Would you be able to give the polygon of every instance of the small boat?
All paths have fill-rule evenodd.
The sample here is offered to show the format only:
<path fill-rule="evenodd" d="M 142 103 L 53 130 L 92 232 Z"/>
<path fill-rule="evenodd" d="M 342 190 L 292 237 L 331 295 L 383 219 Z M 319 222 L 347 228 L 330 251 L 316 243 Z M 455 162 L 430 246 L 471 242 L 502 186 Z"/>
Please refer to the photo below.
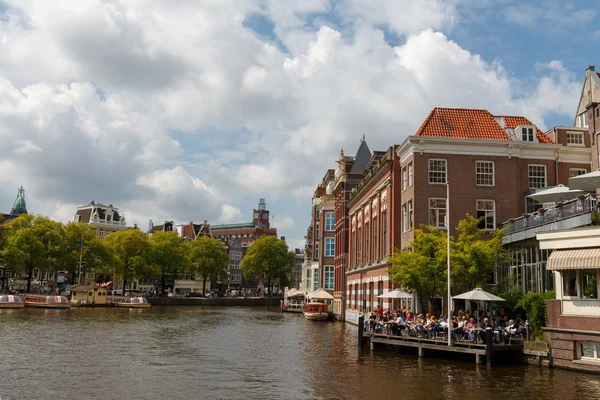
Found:
<path fill-rule="evenodd" d="M 64 296 L 48 295 L 35 295 L 27 294 L 22 297 L 24 302 L 27 307 L 45 308 L 58 309 L 70 309 L 70 304 L 68 298 Z"/>
<path fill-rule="evenodd" d="M 26 305 L 25 304 L 22 299 L 18 296 L 14 295 L 0 295 L 0 309 L 4 308 L 11 309 L 18 308 L 22 308 Z"/>
<path fill-rule="evenodd" d="M 112 302 L 116 307 L 127 308 L 149 308 L 150 306 L 146 298 L 142 297 L 113 296 L 107 299 L 107 301 Z"/>
<path fill-rule="evenodd" d="M 327 304 L 323 303 L 312 302 L 305 305 L 303 313 L 306 319 L 311 320 L 317 321 L 321 321 L 328 320 L 329 315 L 328 312 L 328 308 Z"/>

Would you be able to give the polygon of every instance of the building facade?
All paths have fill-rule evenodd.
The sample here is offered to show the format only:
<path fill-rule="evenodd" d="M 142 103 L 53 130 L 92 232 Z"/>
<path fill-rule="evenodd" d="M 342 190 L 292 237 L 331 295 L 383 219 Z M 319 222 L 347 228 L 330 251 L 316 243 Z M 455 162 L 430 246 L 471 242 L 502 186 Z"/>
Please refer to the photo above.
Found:
<path fill-rule="evenodd" d="M 109 234 L 122 230 L 129 229 L 124 214 L 120 215 L 117 208 L 111 204 L 106 205 L 92 201 L 88 204 L 83 206 L 79 206 L 75 214 L 73 222 L 78 223 L 85 223 L 91 225 L 96 233 L 101 238 L 103 238 Z"/>

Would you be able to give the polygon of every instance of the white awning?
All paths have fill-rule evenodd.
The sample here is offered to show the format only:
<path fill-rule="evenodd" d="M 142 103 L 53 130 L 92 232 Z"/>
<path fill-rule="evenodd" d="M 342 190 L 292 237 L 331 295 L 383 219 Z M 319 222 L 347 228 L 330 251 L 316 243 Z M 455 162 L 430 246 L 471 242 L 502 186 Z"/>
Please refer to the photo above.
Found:
<path fill-rule="evenodd" d="M 550 254 L 547 262 L 546 269 L 550 271 L 586 269 L 596 269 L 600 268 L 600 248 L 594 248 L 592 249 L 566 250 L 555 251 Z"/>

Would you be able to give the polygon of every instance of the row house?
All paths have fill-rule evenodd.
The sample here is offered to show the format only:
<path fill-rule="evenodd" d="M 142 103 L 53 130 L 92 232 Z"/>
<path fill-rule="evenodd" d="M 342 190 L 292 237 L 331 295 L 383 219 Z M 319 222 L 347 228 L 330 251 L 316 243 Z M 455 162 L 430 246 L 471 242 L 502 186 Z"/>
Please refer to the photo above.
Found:
<path fill-rule="evenodd" d="M 392 254 L 394 248 L 404 249 L 410 246 L 416 227 L 427 225 L 444 230 L 449 226 L 453 233 L 459 221 L 468 214 L 482 218 L 480 227 L 491 231 L 513 216 L 543 207 L 525 196 L 547 187 L 567 183 L 570 176 L 590 171 L 591 158 L 588 140 L 579 129 L 573 129 L 546 134 L 522 116 L 494 116 L 486 110 L 468 109 L 434 108 L 414 135 L 407 137 L 401 145 L 395 147 L 394 165 L 384 175 L 389 175 L 389 188 L 382 177 L 375 179 L 367 173 L 349 202 L 351 224 L 348 268 L 346 272 L 346 304 L 352 312 L 372 310 L 379 303 L 376 296 L 393 288 L 383 280 L 388 279 L 385 274 L 358 275 L 353 269 L 375 268 L 376 264 L 382 264 L 384 257 Z M 447 187 L 448 183 L 452 207 L 451 220 L 447 221 Z M 434 300 L 434 308 L 440 309 L 444 306 L 442 297 Z M 383 235 L 382 226 L 392 227 Z M 384 237 L 387 242 L 382 250 Z"/>
<path fill-rule="evenodd" d="M 348 203 L 350 224 L 348 265 L 346 271 L 346 318 L 354 320 L 356 313 L 375 309 L 379 305 L 389 309 L 392 305 L 390 300 L 381 301 L 378 296 L 392 290 L 394 286 L 388 274 L 389 259 L 400 242 L 400 208 L 401 198 L 400 183 L 401 169 L 397 151 L 398 146 L 391 146 L 386 152 L 375 151 L 366 167 L 363 179 L 353 191 Z"/>
<path fill-rule="evenodd" d="M 349 211 L 348 204 L 351 194 L 354 189 L 360 182 L 372 155 L 364 136 L 354 156 L 346 156 L 342 148 L 339 155 L 338 164 L 334 174 L 335 245 L 334 268 L 333 314 L 338 319 L 344 319 L 346 307 L 345 297 L 346 281 L 346 277 L 345 272 L 347 268 L 349 245 L 348 241 L 349 237 L 349 228 L 350 224 L 348 215 Z"/>

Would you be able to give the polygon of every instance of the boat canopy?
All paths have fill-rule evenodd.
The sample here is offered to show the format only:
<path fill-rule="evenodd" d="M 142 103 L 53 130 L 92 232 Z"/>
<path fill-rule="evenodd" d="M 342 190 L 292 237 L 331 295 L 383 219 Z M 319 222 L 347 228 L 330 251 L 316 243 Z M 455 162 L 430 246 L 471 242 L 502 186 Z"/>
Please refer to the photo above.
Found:
<path fill-rule="evenodd" d="M 0 295 L 0 303 L 23 303 L 22 299 L 18 296 L 12 295 Z"/>

